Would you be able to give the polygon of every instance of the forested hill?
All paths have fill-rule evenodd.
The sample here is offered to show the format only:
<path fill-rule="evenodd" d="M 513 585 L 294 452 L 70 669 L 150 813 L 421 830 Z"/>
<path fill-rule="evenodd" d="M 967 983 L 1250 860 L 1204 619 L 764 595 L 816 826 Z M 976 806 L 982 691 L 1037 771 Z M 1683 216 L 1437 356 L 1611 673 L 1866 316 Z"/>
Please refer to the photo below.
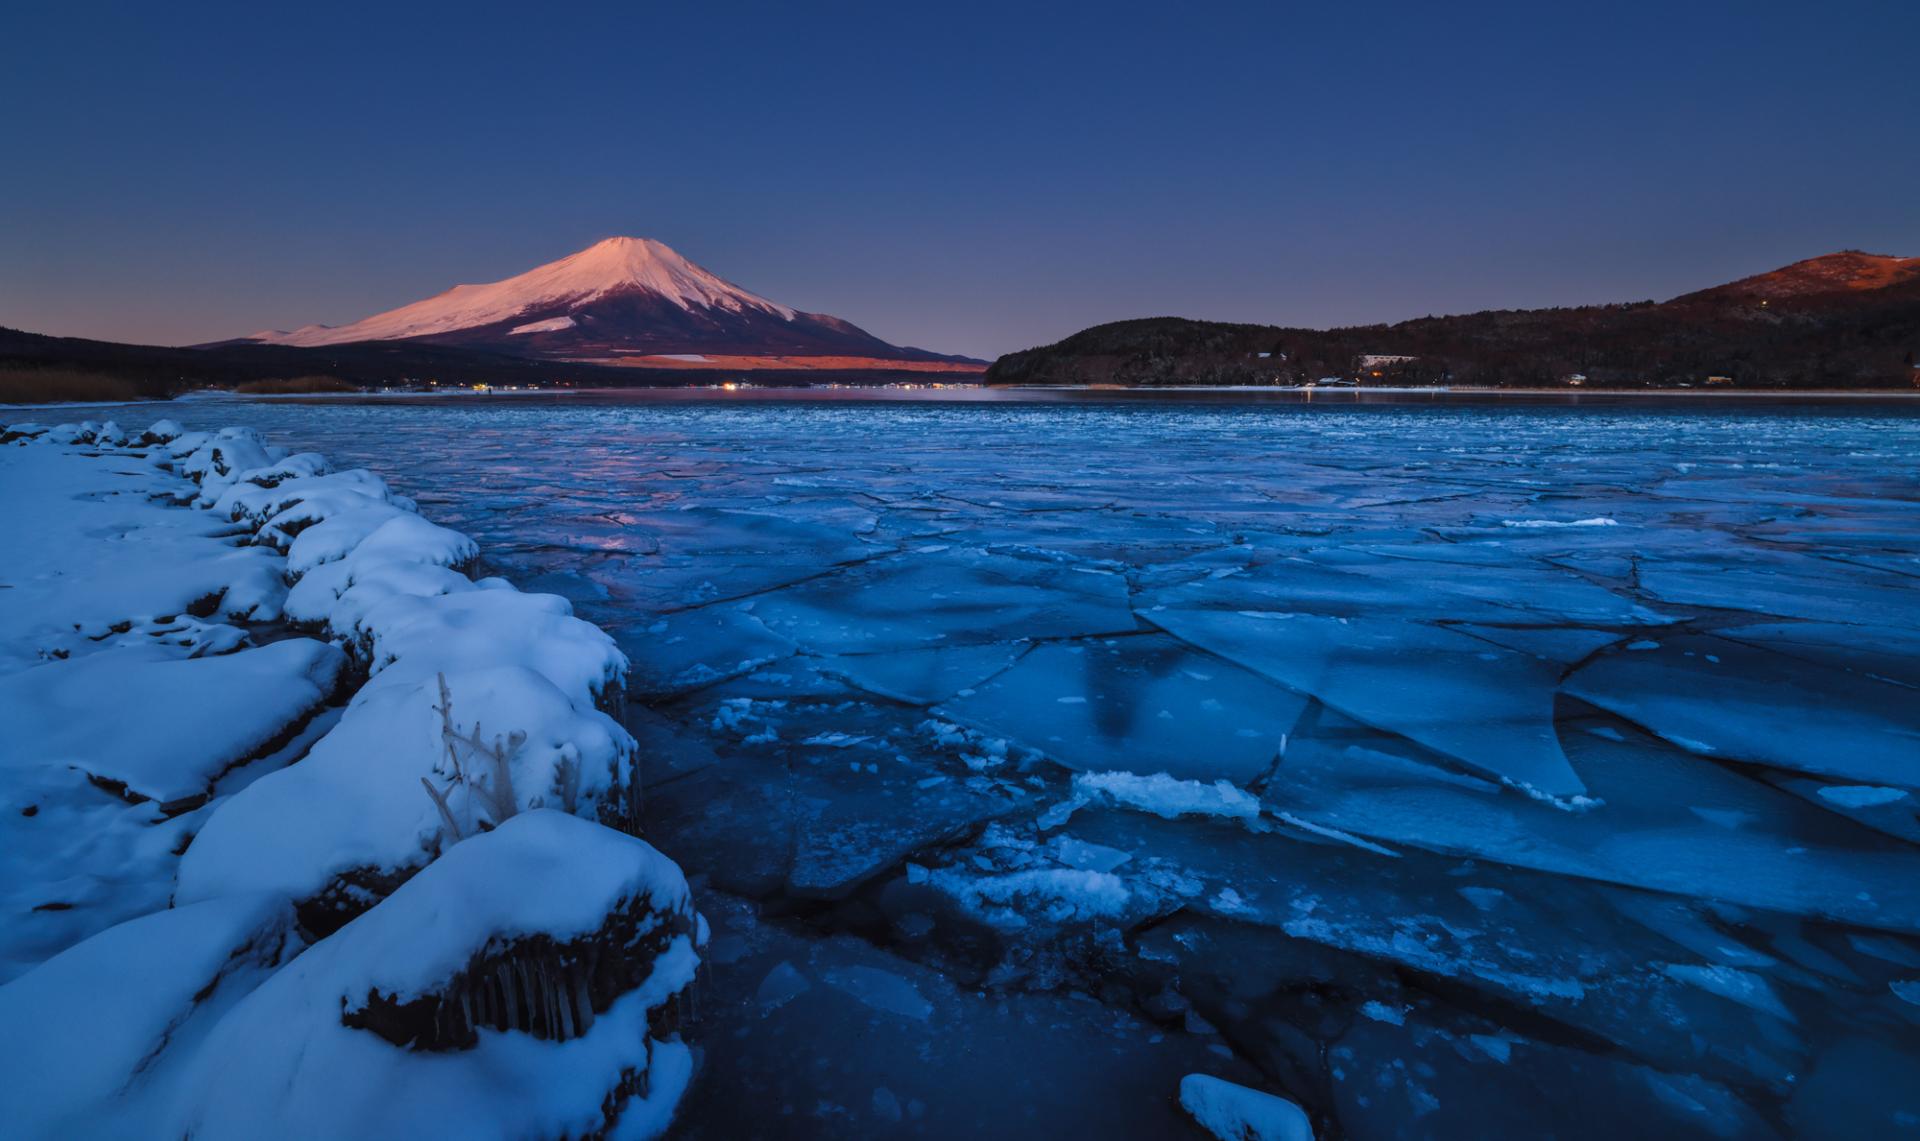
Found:
<path fill-rule="evenodd" d="M 1336 378 L 1368 385 L 1663 387 L 1683 385 L 1752 388 L 1912 388 L 1920 345 L 1920 258 L 1898 258 L 1846 251 L 1669 300 L 1550 309 L 1493 311 L 1327 330 L 1161 318 L 1124 321 L 1092 327 L 1057 343 L 1003 356 L 987 372 L 993 383 L 1154 385 L 1297 384 Z"/>

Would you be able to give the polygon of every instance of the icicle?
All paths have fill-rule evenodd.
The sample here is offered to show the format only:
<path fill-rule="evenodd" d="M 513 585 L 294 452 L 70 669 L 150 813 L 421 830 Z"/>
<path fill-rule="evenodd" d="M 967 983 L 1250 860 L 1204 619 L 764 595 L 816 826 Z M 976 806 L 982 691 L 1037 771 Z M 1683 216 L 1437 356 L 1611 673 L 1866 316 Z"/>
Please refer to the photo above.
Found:
<path fill-rule="evenodd" d="M 572 973 L 576 1003 L 578 1031 L 582 1037 L 591 1031 L 595 1018 L 587 972 L 578 968 Z"/>
<path fill-rule="evenodd" d="M 544 957 L 533 966 L 533 971 L 537 979 L 541 1005 L 541 1035 L 548 1040 L 559 1040 L 558 1022 L 552 978 Z"/>
<path fill-rule="evenodd" d="M 519 1028 L 538 1037 L 540 1024 L 540 1012 L 537 1008 L 539 997 L 524 960 L 512 960 L 512 970 L 524 1002 L 524 1016 Z"/>
<path fill-rule="evenodd" d="M 518 1006 L 511 966 L 503 962 L 495 971 L 504 994 L 505 1012 L 506 1016 L 502 1029 L 511 1029 L 519 1026 Z"/>
<path fill-rule="evenodd" d="M 469 979 L 462 989 L 462 1000 L 470 1006 L 470 1022 L 476 1028 L 488 1024 L 485 1000 L 484 986 Z"/>
<path fill-rule="evenodd" d="M 572 972 L 563 972 L 555 989 L 554 995 L 560 1041 L 567 1041 L 575 1038 L 575 1030 L 570 981 Z"/>

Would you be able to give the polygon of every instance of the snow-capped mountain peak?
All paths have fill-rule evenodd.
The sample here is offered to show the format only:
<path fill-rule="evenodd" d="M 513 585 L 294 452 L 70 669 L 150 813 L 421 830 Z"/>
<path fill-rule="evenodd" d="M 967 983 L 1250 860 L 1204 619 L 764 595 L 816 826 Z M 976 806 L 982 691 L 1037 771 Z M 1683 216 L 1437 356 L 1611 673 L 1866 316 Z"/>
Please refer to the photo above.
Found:
<path fill-rule="evenodd" d="M 268 331 L 245 338 L 255 343 L 325 348 L 361 342 L 409 341 L 554 362 L 609 364 L 654 369 L 747 368 L 977 372 L 984 363 L 890 344 L 841 318 L 782 305 L 730 283 L 657 240 L 617 236 L 521 274 L 491 283 L 460 285 L 431 297 L 342 326 L 309 325 L 290 332 Z"/>
<path fill-rule="evenodd" d="M 735 286 L 690 261 L 663 243 L 646 238 L 611 237 L 568 257 L 498 284 L 516 284 L 523 290 L 537 291 L 541 300 L 572 296 L 587 301 L 624 288 L 635 287 L 657 294 L 685 309 L 716 308 L 737 311 L 748 307 L 779 314 L 784 320 L 794 319 L 796 311 Z"/>
<path fill-rule="evenodd" d="M 432 336 L 488 326 L 522 317 L 574 310 L 614 294 L 645 294 L 685 311 L 759 312 L 791 323 L 798 312 L 734 285 L 687 259 L 663 243 L 645 238 L 613 237 L 554 262 L 494 283 L 458 285 L 436 296 L 343 326 L 309 325 L 289 333 L 276 331 L 254 334 L 254 341 L 308 346 Z M 558 329 L 556 316 L 537 323 Z"/>

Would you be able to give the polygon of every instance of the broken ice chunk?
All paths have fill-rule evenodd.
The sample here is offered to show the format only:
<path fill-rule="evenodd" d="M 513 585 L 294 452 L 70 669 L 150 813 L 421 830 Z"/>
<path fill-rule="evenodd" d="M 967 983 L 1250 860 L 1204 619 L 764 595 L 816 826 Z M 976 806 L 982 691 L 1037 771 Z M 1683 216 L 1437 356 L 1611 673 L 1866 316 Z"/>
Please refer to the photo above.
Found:
<path fill-rule="evenodd" d="M 1920 705 L 1910 690 L 1767 650 L 1702 635 L 1667 638 L 1656 651 L 1602 656 L 1567 679 L 1567 691 L 1632 721 L 1689 751 L 1865 784 L 1919 787 Z"/>
<path fill-rule="evenodd" d="M 1299 1106 L 1283 1098 L 1207 1075 L 1189 1074 L 1181 1080 L 1179 1090 L 1180 1103 L 1199 1125 L 1221 1141 L 1312 1141 L 1311 1122 Z"/>
<path fill-rule="evenodd" d="M 758 599 L 754 613 L 772 629 L 818 652 L 853 653 L 925 647 L 937 643 L 960 644 L 1133 631 L 1136 626 L 1128 601 L 1126 579 L 1114 574 L 1078 573 L 1071 567 L 957 549 L 937 555 L 885 560 L 793 586 Z"/>
<path fill-rule="evenodd" d="M 1418 622 L 1259 612 L 1172 610 L 1152 615 L 1154 622 L 1177 636 L 1322 701 L 1356 719 L 1404 736 L 1468 767 L 1549 797 L 1577 797 L 1587 789 L 1562 752 L 1553 723 L 1553 697 L 1559 681 L 1559 668 L 1535 656 L 1498 649 L 1480 639 Z"/>
<path fill-rule="evenodd" d="M 1163 635 L 1114 639 L 1102 644 L 1048 645 L 1035 648 L 1009 670 L 939 707 L 943 715 L 1005 735 L 1075 769 L 1170 773 L 1177 778 L 1253 780 L 1269 769 L 1288 732 L 1306 704 L 1305 699 L 1235 666 L 1198 653 Z"/>

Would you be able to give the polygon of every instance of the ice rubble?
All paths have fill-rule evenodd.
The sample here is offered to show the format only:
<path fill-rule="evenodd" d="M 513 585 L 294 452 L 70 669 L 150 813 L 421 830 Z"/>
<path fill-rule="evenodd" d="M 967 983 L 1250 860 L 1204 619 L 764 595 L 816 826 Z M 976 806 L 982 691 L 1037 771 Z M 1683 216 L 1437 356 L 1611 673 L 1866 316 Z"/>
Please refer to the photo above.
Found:
<path fill-rule="evenodd" d="M 620 708 L 626 658 L 561 600 L 458 574 L 477 553 L 468 537 L 428 523 L 366 471 L 331 472 L 318 454 L 287 455 L 244 428 L 192 434 L 165 420 L 141 434 L 92 423 L 0 431 L 8 529 L 23 540 L 0 558 L 0 707 L 12 742 L 0 767 L 0 865 L 8 876 L 0 1017 L 10 1044 L 0 1056 L 27 1137 L 126 1131 L 159 1120 L 194 1136 L 417 1131 L 455 1119 L 526 1135 L 653 1134 L 664 1128 L 692 1070 L 671 1016 L 703 938 L 677 868 L 647 845 L 589 820 L 632 829 L 639 804 L 631 737 L 602 710 Z M 292 580 L 301 622 L 336 641 L 275 636 L 206 619 L 273 621 Z M 418 1020 L 422 1002 L 436 1009 L 434 1041 L 379 1038 Z M 300 1061 L 273 1093 L 230 1076 Z M 344 709 L 325 709 L 343 680 L 372 675 Z M 60 833 L 85 829 L 85 848 L 71 854 Z"/>

